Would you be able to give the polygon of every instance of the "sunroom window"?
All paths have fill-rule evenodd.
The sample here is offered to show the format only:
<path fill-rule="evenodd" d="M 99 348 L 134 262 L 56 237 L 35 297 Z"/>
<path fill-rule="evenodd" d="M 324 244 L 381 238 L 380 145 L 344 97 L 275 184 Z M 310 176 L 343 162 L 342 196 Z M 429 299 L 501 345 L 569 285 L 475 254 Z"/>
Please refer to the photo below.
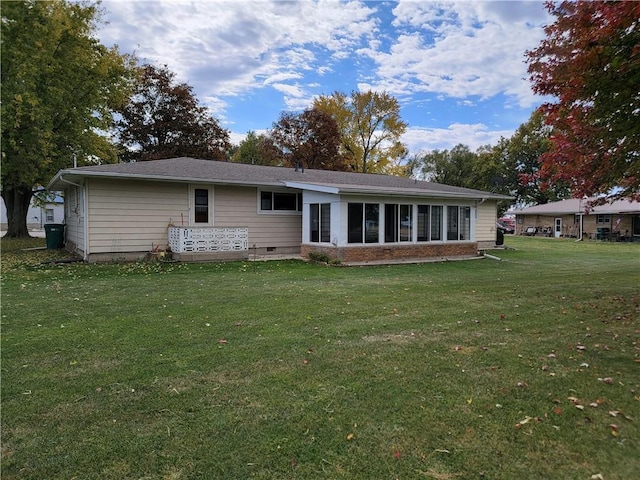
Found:
<path fill-rule="evenodd" d="M 412 205 L 404 204 L 385 204 L 385 243 L 404 242 L 412 241 L 413 218 L 412 211 Z"/>
<path fill-rule="evenodd" d="M 319 204 L 310 204 L 310 241 L 313 242 L 324 242 L 322 243 L 330 242 L 331 234 L 330 224 L 331 210 L 331 203 L 325 203 Z"/>
<path fill-rule="evenodd" d="M 377 243 L 379 240 L 379 204 L 348 203 L 348 243 Z"/>

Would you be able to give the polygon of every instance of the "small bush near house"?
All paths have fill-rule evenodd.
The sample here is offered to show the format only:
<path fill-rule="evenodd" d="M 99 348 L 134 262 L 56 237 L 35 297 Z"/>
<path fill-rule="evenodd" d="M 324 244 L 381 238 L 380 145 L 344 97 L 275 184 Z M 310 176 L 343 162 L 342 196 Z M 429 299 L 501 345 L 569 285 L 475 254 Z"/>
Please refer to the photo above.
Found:
<path fill-rule="evenodd" d="M 340 261 L 332 258 L 325 253 L 313 252 L 309 252 L 308 257 L 312 262 L 330 264 L 340 264 Z"/>

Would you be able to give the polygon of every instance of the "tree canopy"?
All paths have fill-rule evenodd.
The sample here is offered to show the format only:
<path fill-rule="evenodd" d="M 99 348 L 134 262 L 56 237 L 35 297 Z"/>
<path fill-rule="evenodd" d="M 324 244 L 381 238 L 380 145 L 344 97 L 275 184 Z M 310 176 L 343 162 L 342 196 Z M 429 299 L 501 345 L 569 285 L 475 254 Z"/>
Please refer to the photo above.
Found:
<path fill-rule="evenodd" d="M 552 182 L 543 182 L 539 175 L 540 165 L 540 159 L 550 151 L 550 142 L 551 128 L 545 124 L 543 114 L 539 111 L 534 111 L 527 122 L 521 125 L 510 139 L 502 139 L 492 150 L 492 155 L 500 159 L 504 166 L 505 183 L 510 186 L 510 194 L 514 195 L 518 204 L 543 204 L 570 197 L 570 189 L 566 182 L 561 179 L 557 179 Z"/>
<path fill-rule="evenodd" d="M 121 117 L 117 124 L 119 150 L 122 161 L 140 161 L 185 156 L 190 156 L 203 159 L 226 160 L 231 147 L 228 131 L 222 128 L 205 107 L 199 104 L 191 86 L 185 83 L 176 83 L 175 74 L 166 67 L 156 67 L 152 65 L 144 65 L 139 68 L 134 92 L 129 101 L 121 111 Z"/>
<path fill-rule="evenodd" d="M 546 37 L 536 49 L 527 52 L 528 68 L 535 93 L 554 96 L 556 100 L 545 103 L 541 108 L 548 124 L 552 126 L 551 147 L 541 158 L 540 175 L 548 185 L 559 180 L 569 185 L 574 196 L 591 196 L 617 192 L 609 198 L 628 197 L 640 200 L 640 2 L 618 2 L 565 1 L 547 3 L 547 8 L 556 20 L 545 28 Z"/>
<path fill-rule="evenodd" d="M 305 110 L 299 114 L 287 112 L 282 113 L 278 121 L 274 123 L 269 136 L 282 153 L 283 165 L 292 167 L 297 166 L 305 168 L 328 170 L 346 170 L 348 166 L 340 152 L 341 135 L 337 123 L 333 117 L 327 113 L 315 108 Z"/>
<path fill-rule="evenodd" d="M 232 161 L 238 163 L 277 166 L 281 165 L 282 161 L 282 153 L 274 144 L 272 139 L 268 135 L 262 134 L 257 135 L 254 131 L 249 131 L 244 139 L 240 143 L 235 150 L 232 157 Z"/>
<path fill-rule="evenodd" d="M 100 44 L 94 35 L 101 13 L 95 4 L 55 0 L 46 2 L 29 0 L 2 3 L 1 42 L 1 63 L 2 194 L 7 210 L 8 229 L 7 236 L 14 237 L 29 236 L 26 223 L 26 216 L 34 187 L 45 184 L 59 169 L 73 166 L 74 156 L 78 165 L 91 163 L 116 161 L 116 152 L 109 138 L 103 133 L 113 126 L 113 114 L 127 99 L 133 59 L 118 52 L 117 48 L 108 48 Z"/>
<path fill-rule="evenodd" d="M 314 100 L 313 107 L 332 116 L 338 125 L 341 141 L 341 154 L 349 164 L 352 170 L 364 173 L 397 173 L 399 164 L 407 155 L 407 147 L 399 141 L 409 125 L 400 118 L 400 108 L 397 99 L 385 92 L 360 92 L 352 91 L 349 97 L 343 92 L 335 92 L 329 96 L 320 96 Z"/>

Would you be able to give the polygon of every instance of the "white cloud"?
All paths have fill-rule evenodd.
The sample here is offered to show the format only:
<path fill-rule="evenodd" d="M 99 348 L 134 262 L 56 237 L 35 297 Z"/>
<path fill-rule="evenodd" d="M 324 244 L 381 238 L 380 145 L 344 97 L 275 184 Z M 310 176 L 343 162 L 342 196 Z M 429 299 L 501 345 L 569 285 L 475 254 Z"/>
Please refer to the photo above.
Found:
<path fill-rule="evenodd" d="M 99 33 L 102 41 L 107 45 L 120 44 L 120 51 L 134 53 L 144 63 L 165 64 L 176 73 L 179 81 L 186 81 L 206 98 L 217 98 L 241 96 L 268 85 L 300 78 L 311 70 L 324 74 L 331 71 L 331 66 L 317 60 L 314 49 L 319 47 L 335 58 L 347 58 L 351 48 L 364 38 L 373 35 L 377 27 L 377 20 L 372 17 L 376 10 L 358 1 L 344 2 L 337 0 L 297 1 L 293 2 L 271 1 L 184 1 L 176 0 L 130 1 L 105 0 L 102 5 L 108 13 L 109 24 L 102 27 Z M 279 85 L 277 89 L 291 96 L 295 89 Z M 289 107 L 299 102 L 288 97 L 282 100 Z M 219 109 L 227 106 L 218 100 L 215 104 Z M 299 93 L 292 98 L 298 99 L 303 95 Z M 225 112 L 216 111 L 224 117 Z"/>
<path fill-rule="evenodd" d="M 541 4 L 514 2 L 468 2 L 461 3 L 445 2 L 417 2 L 409 0 L 399 2 L 393 11 L 396 17 L 394 23 L 401 33 L 386 51 L 371 48 L 358 50 L 360 54 L 370 57 L 377 65 L 377 83 L 392 94 L 401 95 L 409 93 L 430 92 L 457 98 L 475 96 L 485 99 L 501 93 L 505 94 L 521 107 L 530 107 L 537 101 L 526 78 L 525 51 L 536 46 L 544 34 L 541 27 L 547 17 Z"/>
<path fill-rule="evenodd" d="M 475 150 L 479 147 L 484 145 L 491 144 L 495 145 L 503 137 L 507 138 L 513 135 L 513 130 L 490 130 L 485 124 L 470 124 L 454 123 L 445 128 L 434 128 L 410 127 L 404 135 L 402 140 L 408 147 L 411 152 L 439 150 L 450 149 L 459 144 L 467 145 L 471 150 Z"/>
<path fill-rule="evenodd" d="M 412 150 L 446 148 L 462 143 L 474 148 L 513 133 L 486 128 L 492 119 L 470 117 L 485 107 L 484 100 L 504 94 L 506 102 L 503 108 L 517 112 L 532 107 L 541 100 L 534 96 L 527 79 L 524 51 L 535 47 L 544 35 L 540 26 L 549 20 L 542 2 L 526 1 L 519 2 L 471 1 L 460 3 L 423 0 L 401 0 L 396 3 L 352 0 L 242 0 L 164 0 L 142 1 L 102 0 L 110 24 L 100 28 L 99 37 L 105 45 L 119 44 L 122 52 L 135 53 L 142 62 L 166 65 L 177 74 L 178 80 L 191 84 L 198 97 L 224 125 L 242 130 L 240 118 L 227 118 L 235 100 L 257 102 L 266 111 L 274 108 L 272 121 L 276 120 L 281 109 L 300 111 L 309 107 L 315 95 L 340 90 L 385 90 L 398 98 L 404 108 L 439 99 L 454 99 L 461 116 L 457 124 L 445 119 L 439 128 L 412 127 L 404 137 Z M 503 128 L 505 115 L 496 115 L 503 124 L 492 128 Z M 429 115 L 437 119 L 438 111 Z"/>

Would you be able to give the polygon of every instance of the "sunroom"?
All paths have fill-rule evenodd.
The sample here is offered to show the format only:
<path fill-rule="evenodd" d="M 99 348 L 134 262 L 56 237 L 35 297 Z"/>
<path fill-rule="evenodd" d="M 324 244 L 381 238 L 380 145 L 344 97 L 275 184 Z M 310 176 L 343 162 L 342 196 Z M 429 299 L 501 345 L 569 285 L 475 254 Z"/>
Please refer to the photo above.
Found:
<path fill-rule="evenodd" d="M 478 245 L 475 236 L 477 213 L 477 201 L 472 199 L 427 197 L 423 195 L 382 195 L 344 189 L 316 186 L 312 191 L 307 184 L 304 192 L 301 254 L 306 257 L 321 254 L 344 263 L 364 263 L 382 261 L 474 257 L 478 255 Z"/>

